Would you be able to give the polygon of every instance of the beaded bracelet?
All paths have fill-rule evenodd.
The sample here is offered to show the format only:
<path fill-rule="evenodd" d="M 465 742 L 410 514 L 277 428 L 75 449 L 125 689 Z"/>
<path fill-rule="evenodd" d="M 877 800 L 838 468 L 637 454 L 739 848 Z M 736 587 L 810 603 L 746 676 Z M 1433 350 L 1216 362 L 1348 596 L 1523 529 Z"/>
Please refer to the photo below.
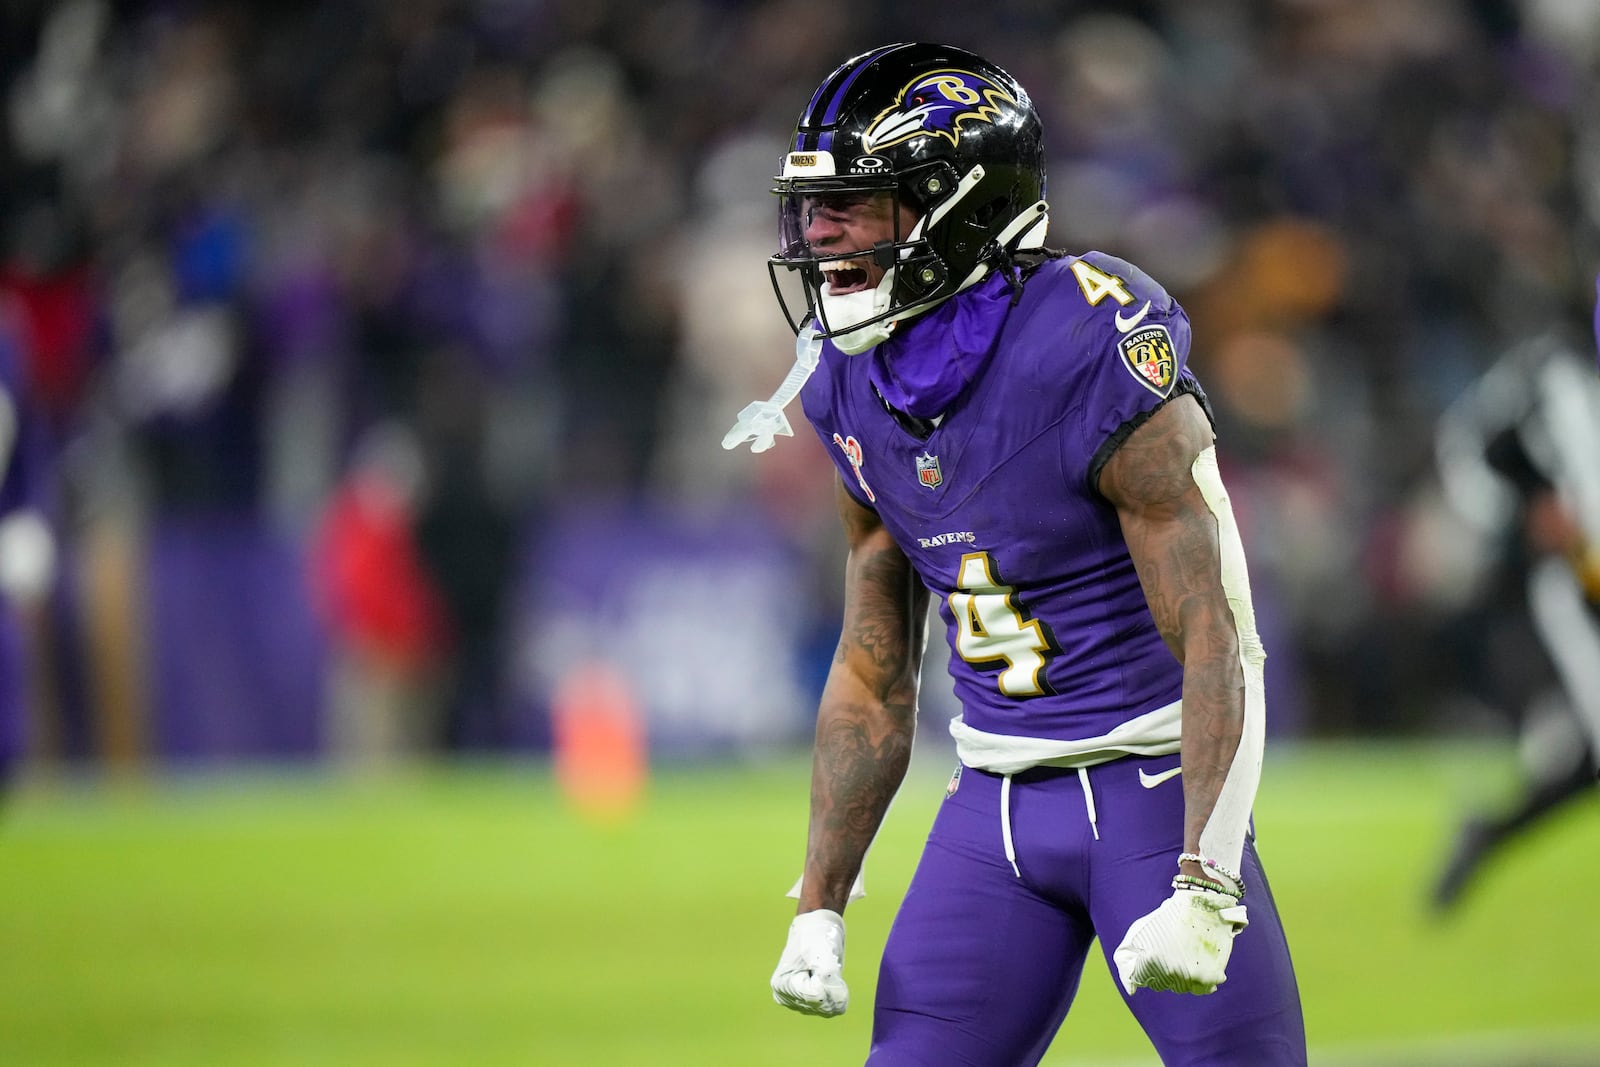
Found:
<path fill-rule="evenodd" d="M 1219 863 L 1195 853 L 1183 852 L 1178 857 L 1178 862 L 1192 861 L 1200 865 L 1204 868 L 1215 872 L 1230 880 L 1239 887 L 1241 895 L 1245 887 L 1242 877 L 1237 873 L 1230 870 Z"/>
<path fill-rule="evenodd" d="M 1195 876 L 1179 874 L 1171 881 L 1172 888 L 1183 890 L 1206 890 L 1219 893 L 1237 900 L 1242 900 L 1243 892 L 1234 890 L 1220 882 Z"/>

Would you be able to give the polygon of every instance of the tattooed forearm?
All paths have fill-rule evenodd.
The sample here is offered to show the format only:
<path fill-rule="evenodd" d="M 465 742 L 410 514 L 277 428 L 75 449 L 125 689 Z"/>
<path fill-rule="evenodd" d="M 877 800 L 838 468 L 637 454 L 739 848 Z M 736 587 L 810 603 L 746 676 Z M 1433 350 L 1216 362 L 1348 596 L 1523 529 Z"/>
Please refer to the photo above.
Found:
<path fill-rule="evenodd" d="M 823 693 L 819 714 L 812 776 L 811 817 L 800 910 L 823 907 L 843 911 L 851 884 L 908 766 L 915 728 L 917 679 L 921 660 L 928 595 L 914 569 L 876 517 L 840 490 L 839 505 L 851 551 L 846 566 L 845 609 L 839 647 Z"/>
<path fill-rule="evenodd" d="M 1131 435 L 1106 466 L 1101 479 L 1101 491 L 1118 509 L 1123 532 L 1153 619 L 1169 649 L 1184 664 L 1182 746 L 1186 808 L 1185 837 L 1192 851 L 1214 807 L 1233 760 L 1244 723 L 1244 684 L 1237 630 L 1222 582 L 1217 522 L 1193 478 L 1194 458 L 1211 443 L 1210 429 L 1194 400 L 1180 398 L 1159 411 Z"/>
<path fill-rule="evenodd" d="M 1185 839 L 1191 852 L 1197 850 L 1200 835 L 1206 825 L 1232 765 L 1242 731 L 1244 719 L 1244 681 L 1235 632 L 1223 604 L 1224 617 L 1216 618 L 1201 638 L 1189 638 L 1183 681 L 1182 763 L 1185 800 Z"/>
<path fill-rule="evenodd" d="M 1183 758 L 1187 840 L 1197 841 L 1218 796 L 1233 759 L 1243 720 L 1244 684 L 1236 628 L 1219 579 L 1214 521 L 1207 510 L 1199 513 L 1190 510 L 1165 523 L 1138 526 L 1140 547 L 1134 552 L 1151 613 L 1166 643 L 1183 665 Z"/>
<path fill-rule="evenodd" d="M 808 843 L 807 872 L 821 906 L 842 912 L 852 882 L 908 766 L 912 743 L 912 733 L 897 726 L 912 719 L 911 707 L 893 709 L 889 720 L 896 725 L 876 737 L 869 725 L 875 718 L 867 708 L 844 706 L 833 709 L 827 720 L 819 724 L 811 794 L 811 829 Z"/>

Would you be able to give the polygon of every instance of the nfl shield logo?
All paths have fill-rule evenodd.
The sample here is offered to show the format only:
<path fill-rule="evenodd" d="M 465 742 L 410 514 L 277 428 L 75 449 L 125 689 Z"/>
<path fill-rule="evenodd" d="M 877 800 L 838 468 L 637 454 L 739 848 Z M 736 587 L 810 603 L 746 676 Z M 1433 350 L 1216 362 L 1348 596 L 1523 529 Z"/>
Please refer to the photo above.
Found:
<path fill-rule="evenodd" d="M 938 457 L 925 452 L 921 455 L 916 457 L 916 468 L 919 483 L 930 489 L 937 488 L 942 482 L 942 475 Z"/>

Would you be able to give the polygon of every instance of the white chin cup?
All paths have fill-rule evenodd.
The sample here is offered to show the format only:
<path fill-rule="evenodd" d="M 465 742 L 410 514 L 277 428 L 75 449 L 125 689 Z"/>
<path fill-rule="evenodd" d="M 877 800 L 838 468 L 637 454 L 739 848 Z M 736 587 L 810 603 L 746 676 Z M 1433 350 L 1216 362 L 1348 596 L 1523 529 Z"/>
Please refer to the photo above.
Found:
<path fill-rule="evenodd" d="M 854 328 L 848 326 L 853 323 L 863 323 L 886 312 L 890 304 L 895 272 L 891 267 L 875 288 L 836 296 L 826 282 L 821 288 L 820 295 L 824 318 L 828 327 L 836 332 L 830 338 L 836 347 L 850 355 L 860 354 L 889 338 L 895 328 L 892 320 L 870 322 Z"/>
<path fill-rule="evenodd" d="M 883 314 L 890 306 L 895 268 L 891 268 L 875 289 L 834 296 L 825 282 L 820 293 L 824 317 L 829 328 L 838 331 L 828 337 L 838 349 L 850 355 L 860 354 L 885 341 L 893 334 L 896 323 L 925 312 L 948 297 L 904 308 L 887 318 L 869 323 L 863 322 Z M 992 269 L 992 264 L 980 263 L 957 289 L 957 293 L 964 291 L 988 276 Z M 839 329 L 838 323 L 865 323 L 859 327 Z"/>

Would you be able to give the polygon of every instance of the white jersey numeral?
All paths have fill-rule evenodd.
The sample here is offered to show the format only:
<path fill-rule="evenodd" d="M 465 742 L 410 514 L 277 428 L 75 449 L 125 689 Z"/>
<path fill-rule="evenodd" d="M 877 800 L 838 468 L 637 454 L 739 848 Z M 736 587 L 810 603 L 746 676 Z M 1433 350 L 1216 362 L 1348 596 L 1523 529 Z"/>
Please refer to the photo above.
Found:
<path fill-rule="evenodd" d="M 1134 302 L 1135 298 L 1128 290 L 1122 280 L 1106 273 L 1084 260 L 1073 260 L 1069 268 L 1075 276 L 1085 299 L 1090 306 L 1097 306 L 1109 295 L 1120 305 L 1126 307 Z"/>
<path fill-rule="evenodd" d="M 1004 665 L 997 678 L 998 688 L 1004 695 L 1021 698 L 1043 695 L 1052 691 L 1042 676 L 1048 656 L 1060 650 L 1046 624 L 1030 617 L 1019 601 L 1015 588 L 1002 583 L 993 557 L 986 552 L 963 554 L 958 572 L 957 589 L 947 598 L 957 629 L 956 650 L 965 662 L 981 667 Z"/>

